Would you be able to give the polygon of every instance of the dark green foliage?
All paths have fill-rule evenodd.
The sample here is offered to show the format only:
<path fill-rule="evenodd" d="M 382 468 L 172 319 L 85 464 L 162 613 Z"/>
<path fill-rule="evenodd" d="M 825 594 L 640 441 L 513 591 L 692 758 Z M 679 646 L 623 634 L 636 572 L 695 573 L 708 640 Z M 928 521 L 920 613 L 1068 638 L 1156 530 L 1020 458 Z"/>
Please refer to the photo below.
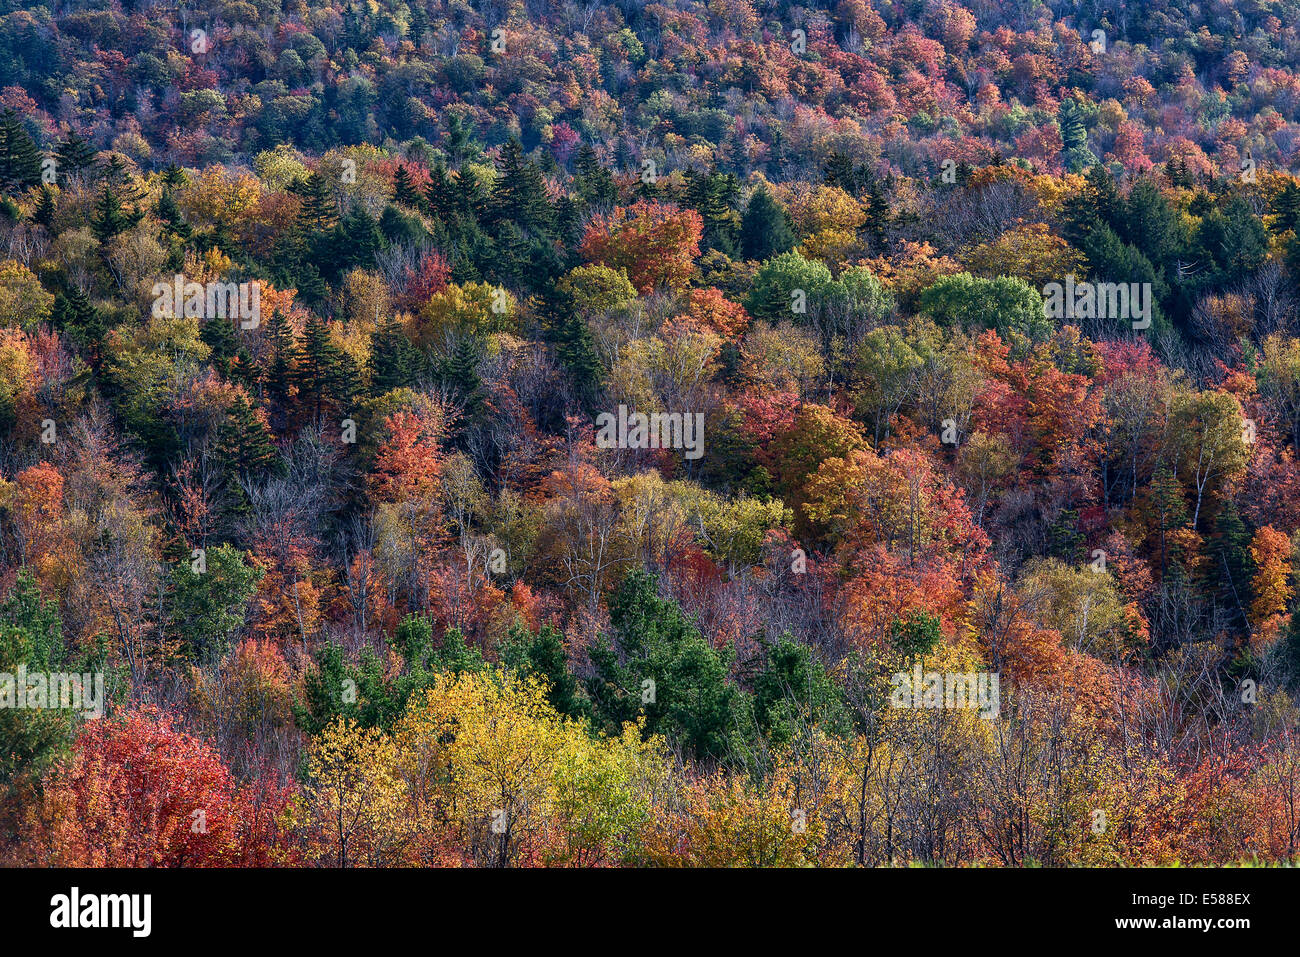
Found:
<path fill-rule="evenodd" d="M 787 634 L 777 642 L 768 646 L 761 670 L 753 681 L 753 702 L 755 719 L 760 730 L 774 746 L 786 744 L 817 727 L 834 734 L 847 733 L 849 721 L 839 690 L 809 649 Z"/>
<path fill-rule="evenodd" d="M 206 663 L 218 660 L 227 653 L 246 616 L 248 604 L 265 572 L 246 563 L 242 554 L 226 543 L 210 548 L 205 548 L 173 569 L 171 581 L 172 589 L 171 626 L 173 635 L 184 643 L 189 660 Z"/>
<path fill-rule="evenodd" d="M 719 761 L 738 756 L 745 748 L 741 730 L 749 726 L 749 697 L 728 680 L 728 659 L 709 645 L 675 602 L 658 596 L 656 578 L 639 569 L 630 573 L 610 601 L 610 613 L 615 635 L 591 648 L 591 657 L 595 673 L 586 685 L 597 720 L 612 732 L 644 713 L 646 734 L 662 733 L 697 759 Z"/>
<path fill-rule="evenodd" d="M 759 188 L 752 194 L 741 223 L 740 234 L 741 251 L 745 259 L 764 261 L 793 249 L 797 242 L 797 238 L 792 230 L 786 213 L 765 188 Z"/>
<path fill-rule="evenodd" d="M 584 689 L 569 671 L 562 633 L 545 624 L 535 634 L 518 622 L 511 627 L 501 653 L 501 660 L 504 665 L 520 673 L 545 679 L 548 687 L 548 699 L 559 713 L 575 718 L 590 717 L 591 706 Z"/>
<path fill-rule="evenodd" d="M 23 125 L 20 117 L 9 108 L 0 115 L 0 190 L 7 194 L 19 193 L 41 182 L 42 168 L 42 156 L 35 143 Z"/>

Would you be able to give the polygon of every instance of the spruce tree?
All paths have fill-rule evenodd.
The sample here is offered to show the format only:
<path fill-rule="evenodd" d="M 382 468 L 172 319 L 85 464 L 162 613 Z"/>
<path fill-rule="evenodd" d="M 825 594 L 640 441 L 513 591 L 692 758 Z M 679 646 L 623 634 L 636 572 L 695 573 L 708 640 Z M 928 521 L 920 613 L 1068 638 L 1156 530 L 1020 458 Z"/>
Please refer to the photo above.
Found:
<path fill-rule="evenodd" d="M 489 222 L 497 226 L 509 222 L 528 232 L 548 233 L 554 227 L 554 211 L 549 201 L 541 172 L 536 165 L 524 158 L 519 140 L 511 139 L 503 147 L 497 166 L 499 175 L 488 201 Z"/>
<path fill-rule="evenodd" d="M 745 259 L 765 261 L 793 249 L 797 242 L 786 213 L 765 188 L 759 187 L 752 195 L 742 220 L 740 233 L 741 251 Z"/>
<path fill-rule="evenodd" d="M 32 217 L 33 221 L 43 226 L 52 231 L 56 212 L 56 206 L 52 192 L 46 184 L 42 183 L 36 205 Z"/>
<path fill-rule="evenodd" d="M 91 219 L 92 230 L 101 243 L 105 244 L 131 226 L 130 216 L 124 211 L 117 194 L 107 181 L 101 185 L 100 192 L 95 204 Z"/>
<path fill-rule="evenodd" d="M 65 185 L 69 177 L 93 170 L 98 160 L 99 153 L 88 140 L 87 140 L 74 131 L 56 147 L 55 152 L 57 167 L 57 180 L 60 186 Z"/>
<path fill-rule="evenodd" d="M 303 200 L 297 221 L 298 228 L 309 235 L 331 229 L 338 222 L 337 205 L 322 176 L 313 172 L 304 179 L 300 179 L 295 182 L 291 190 Z"/>
<path fill-rule="evenodd" d="M 11 109 L 7 109 L 0 116 L 0 190 L 7 194 L 19 193 L 41 182 L 42 166 L 42 155 L 16 113 Z"/>
<path fill-rule="evenodd" d="M 1282 188 L 1274 196 L 1271 212 L 1275 216 L 1270 230 L 1275 234 L 1279 235 L 1291 230 L 1296 230 L 1300 223 L 1300 187 L 1292 180 L 1288 180 Z"/>
<path fill-rule="evenodd" d="M 266 335 L 268 348 L 264 378 L 266 392 L 282 413 L 281 419 L 288 417 L 291 393 L 301 355 L 296 337 L 283 314 L 277 310 L 273 312 L 268 322 Z"/>
<path fill-rule="evenodd" d="M 67 289 L 56 293 L 52 316 L 52 322 L 55 328 L 67 334 L 87 355 L 92 366 L 97 367 L 101 359 L 103 342 L 109 328 L 100 312 L 93 305 L 87 296 L 74 286 L 69 285 Z"/>
<path fill-rule="evenodd" d="M 232 364 L 239 347 L 237 335 L 235 331 L 234 320 L 220 317 L 212 317 L 202 324 L 199 334 L 201 341 L 208 345 L 211 351 L 209 360 L 225 378 L 230 379 L 232 370 Z"/>
<path fill-rule="evenodd" d="M 464 336 L 457 342 L 455 350 L 444 362 L 442 376 L 444 382 L 455 394 L 462 404 L 462 413 L 458 421 L 458 431 L 463 435 L 464 431 L 482 420 L 485 404 L 480 378 L 477 370 L 479 359 L 479 347 L 472 337 Z"/>
<path fill-rule="evenodd" d="M 583 203 L 590 207 L 611 207 L 617 200 L 617 189 L 612 173 L 600 164 L 593 148 L 588 144 L 584 143 L 579 150 L 574 181 L 575 191 Z"/>
<path fill-rule="evenodd" d="M 410 175 L 405 164 L 399 164 L 394 175 L 394 186 L 393 201 L 409 208 L 418 208 L 420 204 L 420 197 L 411 180 Z"/>
<path fill-rule="evenodd" d="M 306 321 L 296 379 L 299 398 L 303 404 L 310 403 L 310 409 L 316 418 L 320 417 L 329 398 L 331 384 L 337 379 L 339 356 L 337 348 L 330 341 L 328 327 L 314 312 Z"/>
<path fill-rule="evenodd" d="M 390 320 L 374 332 L 371 339 L 370 371 L 371 393 L 377 397 L 399 388 L 407 387 L 413 384 L 420 364 L 421 355 L 409 339 L 401 324 Z"/>

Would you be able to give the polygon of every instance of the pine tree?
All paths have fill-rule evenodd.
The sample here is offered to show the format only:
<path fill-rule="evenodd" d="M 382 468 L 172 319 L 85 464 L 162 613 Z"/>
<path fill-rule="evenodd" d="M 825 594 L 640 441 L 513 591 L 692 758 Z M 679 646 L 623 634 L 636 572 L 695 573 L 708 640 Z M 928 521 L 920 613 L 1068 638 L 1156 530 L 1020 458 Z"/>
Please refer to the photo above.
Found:
<path fill-rule="evenodd" d="M 167 188 L 173 190 L 180 188 L 188 183 L 188 178 L 184 170 L 173 161 L 162 171 L 161 178 L 162 184 Z"/>
<path fill-rule="evenodd" d="M 316 418 L 320 417 L 330 396 L 331 385 L 338 377 L 339 352 L 330 340 L 328 327 L 317 315 L 311 313 L 305 325 L 300 358 L 296 375 L 299 399 L 304 404 L 310 402 L 313 414 Z"/>
<path fill-rule="evenodd" d="M 131 226 L 131 218 L 123 209 L 117 194 L 107 181 L 102 186 L 92 214 L 91 225 L 95 235 L 104 245 Z"/>
<path fill-rule="evenodd" d="M 334 276 L 352 268 L 373 268 L 375 257 L 383 245 L 383 236 L 377 220 L 366 212 L 361 206 L 357 205 L 344 218 L 335 229 L 331 244 L 333 248 L 327 262 L 322 264 L 322 272 L 329 276 Z"/>
<path fill-rule="evenodd" d="M 1058 112 L 1058 123 L 1063 145 L 1062 155 L 1064 164 L 1069 172 L 1079 172 L 1096 164 L 1096 158 L 1087 147 L 1087 132 L 1082 108 L 1072 97 L 1061 102 Z"/>
<path fill-rule="evenodd" d="M 238 351 L 239 345 L 233 319 L 214 317 L 203 323 L 199 333 L 200 338 L 211 350 L 209 360 L 225 378 L 230 379 L 232 370 L 232 363 Z"/>
<path fill-rule="evenodd" d="M 183 241 L 189 239 L 192 233 L 192 228 L 184 219 L 170 187 L 164 187 L 155 208 L 155 213 L 164 225 L 164 230 L 171 233 Z"/>
<path fill-rule="evenodd" d="M 399 164 L 394 175 L 394 186 L 393 201 L 409 208 L 418 208 L 420 197 L 412 182 L 405 164 Z"/>
<path fill-rule="evenodd" d="M 554 226 L 554 211 L 549 201 L 541 172 L 536 165 L 524 158 L 521 145 L 517 139 L 510 139 L 503 147 L 497 164 L 499 176 L 488 200 L 489 223 L 499 226 L 504 223 L 513 223 L 526 232 L 550 232 Z"/>
<path fill-rule="evenodd" d="M 884 191 L 877 177 L 872 175 L 867 186 L 867 199 L 864 211 L 866 218 L 861 232 L 869 238 L 878 249 L 884 246 L 886 239 L 886 229 L 891 219 L 891 210 Z"/>
<path fill-rule="evenodd" d="M 409 386 L 414 382 L 421 359 L 420 353 L 410 341 L 401 324 L 390 320 L 374 332 L 371 339 L 370 371 L 371 393 L 377 397 L 396 389 Z"/>
<path fill-rule="evenodd" d="M 703 250 L 716 250 L 733 259 L 736 254 L 740 219 L 733 208 L 739 193 L 739 182 L 734 174 L 713 171 L 707 174 L 687 173 L 685 188 L 686 204 L 699 211 L 704 227 L 701 246 Z"/>
<path fill-rule="evenodd" d="M 423 37 L 429 31 L 429 21 L 428 16 L 421 4 L 417 2 L 412 2 L 408 34 L 410 40 L 418 50 L 421 46 Z"/>
<path fill-rule="evenodd" d="M 1274 218 L 1271 230 L 1274 234 L 1279 235 L 1291 230 L 1296 230 L 1300 223 L 1300 188 L 1294 180 L 1288 179 L 1284 186 L 1274 197 L 1272 205 L 1272 211 Z"/>
<path fill-rule="evenodd" d="M 53 230 L 54 219 L 56 214 L 56 205 L 53 194 L 47 185 L 42 183 L 33 216 L 33 221 L 43 226 L 48 230 Z"/>
<path fill-rule="evenodd" d="M 301 355 L 297 340 L 286 318 L 278 311 L 274 311 L 267 325 L 267 336 L 268 353 L 264 378 L 266 392 L 276 404 L 282 414 L 282 419 L 288 416 L 292 387 L 297 375 L 297 370 Z"/>
<path fill-rule="evenodd" d="M 100 312 L 93 305 L 87 296 L 74 286 L 69 286 L 66 290 L 57 292 L 52 313 L 52 322 L 55 328 L 68 334 L 73 341 L 86 352 L 92 366 L 97 367 L 101 359 L 103 342 L 109 328 Z"/>
<path fill-rule="evenodd" d="M 312 172 L 304 179 L 297 180 L 291 190 L 303 200 L 297 221 L 298 228 L 308 235 L 329 230 L 338 222 L 337 205 L 324 180 L 319 174 Z"/>
<path fill-rule="evenodd" d="M 1171 561 L 1177 563 L 1180 556 L 1170 541 L 1170 533 L 1185 528 L 1189 520 L 1183 489 L 1170 469 L 1161 465 L 1154 473 L 1150 489 L 1150 496 L 1160 540 L 1161 572 L 1167 571 Z"/>
<path fill-rule="evenodd" d="M 444 150 L 451 160 L 454 167 L 458 167 L 462 163 L 467 160 L 478 156 L 481 150 L 473 140 L 472 128 L 465 122 L 460 114 L 451 114 L 448 118 L 448 125 L 447 136 Z"/>
<path fill-rule="evenodd" d="M 579 198 L 589 207 L 611 207 L 617 200 L 617 189 L 612 173 L 600 164 L 593 148 L 585 143 L 579 148 L 574 184 L 575 190 Z"/>
<path fill-rule="evenodd" d="M 759 187 L 752 195 L 742 219 L 740 237 L 742 254 L 746 260 L 764 261 L 793 249 L 797 242 L 785 212 L 765 188 Z"/>
<path fill-rule="evenodd" d="M 603 387 L 604 370 L 589 328 L 578 312 L 570 297 L 552 287 L 543 297 L 542 314 L 548 335 L 554 345 L 557 359 L 565 370 L 575 390 L 575 397 L 586 411 L 592 411 Z"/>
<path fill-rule="evenodd" d="M 445 164 L 438 160 L 430 173 L 430 180 L 425 189 L 425 205 L 429 212 L 444 224 L 450 222 L 460 211 L 458 207 L 458 192 Z"/>
<path fill-rule="evenodd" d="M 42 164 L 42 155 L 16 113 L 11 109 L 7 109 L 0 116 L 0 189 L 7 194 L 19 193 L 41 182 Z"/>
<path fill-rule="evenodd" d="M 246 396 L 239 392 L 227 411 L 226 419 L 218 431 L 218 458 L 233 476 L 259 476 L 279 470 L 283 463 L 280 455 L 273 443 L 271 434 L 263 420 L 259 417 Z"/>
<path fill-rule="evenodd" d="M 477 371 L 479 358 L 477 347 L 471 337 L 465 336 L 460 339 L 446 366 L 445 379 L 462 401 L 464 410 L 462 423 L 468 425 L 478 420 L 484 409 L 484 400 L 481 387 L 481 380 Z"/>
<path fill-rule="evenodd" d="M 54 151 L 57 165 L 57 179 L 60 186 L 65 185 L 69 177 L 88 171 L 92 171 L 98 160 L 99 153 L 90 142 L 74 131 L 69 134 L 68 138 L 58 145 Z"/>
<path fill-rule="evenodd" d="M 1251 534 L 1231 499 L 1224 501 L 1215 520 L 1214 533 L 1210 538 L 1208 551 L 1212 558 L 1206 570 L 1206 587 L 1221 607 L 1229 610 L 1231 625 L 1243 634 L 1248 628 L 1247 613 L 1251 602 L 1250 585 L 1255 573 L 1249 550 Z"/>

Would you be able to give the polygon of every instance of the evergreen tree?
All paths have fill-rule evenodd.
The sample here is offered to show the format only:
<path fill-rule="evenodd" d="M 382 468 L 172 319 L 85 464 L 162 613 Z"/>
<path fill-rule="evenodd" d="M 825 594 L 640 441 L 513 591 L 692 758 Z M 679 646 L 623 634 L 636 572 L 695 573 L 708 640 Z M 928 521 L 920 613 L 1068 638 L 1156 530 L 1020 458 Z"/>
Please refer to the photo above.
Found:
<path fill-rule="evenodd" d="M 105 245 L 115 237 L 128 229 L 131 224 L 131 217 L 124 211 L 117 194 L 106 181 L 101 187 L 92 215 L 91 224 L 94 235 Z"/>
<path fill-rule="evenodd" d="M 1296 230 L 1300 223 L 1300 187 L 1292 180 L 1288 179 L 1284 186 L 1274 196 L 1271 209 L 1274 219 L 1271 228 L 1272 233 L 1279 235 L 1291 230 Z"/>
<path fill-rule="evenodd" d="M 583 203 L 590 207 L 606 207 L 614 205 L 617 200 L 617 189 L 612 173 L 600 164 L 593 148 L 585 142 L 579 149 L 574 180 L 575 191 Z"/>
<path fill-rule="evenodd" d="M 760 187 L 752 194 L 741 224 L 740 238 L 742 255 L 748 260 L 765 261 L 793 249 L 798 240 L 791 228 L 787 214 L 765 188 Z"/>
<path fill-rule="evenodd" d="M 545 294 L 542 304 L 543 319 L 549 337 L 554 345 L 557 358 L 574 389 L 576 399 L 586 411 L 592 411 L 603 387 L 604 369 L 596 349 L 590 330 L 569 296 L 552 287 Z"/>
<path fill-rule="evenodd" d="M 101 313 L 92 304 L 88 297 L 73 285 L 64 290 L 57 292 L 52 313 L 52 322 L 55 328 L 66 333 L 86 353 L 91 365 L 96 368 L 101 361 L 103 344 L 109 327 Z"/>
<path fill-rule="evenodd" d="M 56 205 L 53 194 L 47 185 L 42 182 L 34 211 L 32 217 L 33 221 L 43 226 L 48 230 L 52 230 L 56 213 Z"/>
<path fill-rule="evenodd" d="M 40 183 L 42 171 L 42 155 L 17 114 L 11 109 L 7 109 L 0 116 L 0 190 L 7 194 L 19 193 Z"/>
<path fill-rule="evenodd" d="M 524 676 L 538 676 L 546 682 L 550 704 L 561 714 L 580 719 L 590 716 L 591 705 L 582 686 L 568 669 L 562 634 L 545 623 L 535 634 L 518 622 L 511 627 L 501 653 L 502 664 Z"/>
<path fill-rule="evenodd" d="M 1076 173 L 1095 165 L 1097 161 L 1096 156 L 1087 148 L 1087 132 L 1083 110 L 1079 103 L 1072 98 L 1066 98 L 1060 105 L 1057 118 L 1063 145 L 1062 158 L 1067 170 Z"/>
<path fill-rule="evenodd" d="M 685 184 L 685 203 L 700 214 L 703 224 L 703 232 L 701 246 L 702 251 L 716 250 L 731 258 L 736 257 L 740 218 L 733 207 L 739 194 L 739 182 L 735 175 L 730 173 L 720 173 L 715 170 L 706 174 L 688 172 Z"/>
<path fill-rule="evenodd" d="M 66 185 L 69 177 L 93 171 L 98 161 L 99 153 L 88 140 L 87 140 L 74 131 L 55 148 L 57 182 L 62 186 Z"/>
<path fill-rule="evenodd" d="M 444 150 L 451 160 L 454 167 L 458 167 L 467 160 L 475 158 L 481 154 L 481 149 L 473 139 L 472 127 L 464 121 L 461 115 L 453 112 L 448 118 L 448 124 L 447 135 Z"/>
<path fill-rule="evenodd" d="M 274 311 L 268 321 L 266 334 L 268 350 L 264 379 L 266 392 L 276 404 L 284 417 L 288 415 L 292 387 L 296 377 L 301 354 L 296 338 L 286 319 L 279 311 Z"/>
<path fill-rule="evenodd" d="M 200 328 L 199 337 L 211 350 L 209 360 L 218 371 L 227 379 L 231 378 L 232 364 L 239 347 L 234 321 L 228 318 L 214 317 L 204 322 Z"/>
<path fill-rule="evenodd" d="M 316 419 L 321 416 L 340 378 L 341 352 L 331 341 L 328 328 L 323 320 L 313 313 L 309 315 L 305 325 L 296 378 L 300 403 L 311 411 Z"/>
<path fill-rule="evenodd" d="M 295 182 L 291 190 L 302 199 L 302 204 L 297 221 L 298 228 L 307 235 L 326 231 L 332 228 L 338 222 L 337 205 L 322 176 L 313 172 L 306 177 Z"/>
<path fill-rule="evenodd" d="M 370 370 L 371 392 L 377 397 L 396 389 L 411 386 L 415 380 L 421 361 L 421 354 L 410 341 L 401 324 L 390 320 L 375 331 L 371 338 Z"/>
<path fill-rule="evenodd" d="M 218 431 L 218 458 L 228 472 L 227 488 L 237 488 L 241 477 L 258 477 L 282 470 L 283 461 L 273 442 L 269 428 L 244 395 L 239 393 L 229 407 L 225 419 Z"/>
<path fill-rule="evenodd" d="M 420 200 L 419 194 L 412 183 L 410 175 L 405 164 L 399 164 L 394 175 L 394 186 L 393 201 L 409 208 L 418 208 Z"/>
<path fill-rule="evenodd" d="M 353 268 L 374 268 L 375 257 L 384 244 L 383 234 L 376 219 L 369 214 L 358 204 L 343 219 L 335 228 L 329 257 L 322 265 L 322 271 L 326 276 L 334 277 Z"/>
<path fill-rule="evenodd" d="M 423 38 L 429 30 L 429 21 L 427 13 L 419 2 L 412 2 L 411 7 L 408 36 L 413 45 L 418 49 L 422 46 Z"/>
<path fill-rule="evenodd" d="M 673 600 L 659 597 L 656 579 L 640 568 L 630 573 L 610 600 L 610 617 L 615 631 L 614 642 L 604 637 L 590 651 L 595 674 L 586 685 L 597 716 L 608 730 L 615 731 L 641 714 L 645 715 L 644 734 L 662 733 L 697 759 L 724 760 L 738 755 L 745 748 L 737 729 L 752 727 L 748 697 L 728 681 L 728 660 L 705 639 Z"/>
<path fill-rule="evenodd" d="M 477 345 L 470 336 L 465 336 L 460 339 L 446 364 L 445 380 L 462 401 L 464 409 L 461 421 L 464 426 L 472 424 L 481 418 L 484 408 L 484 399 L 481 386 L 481 380 L 477 371 L 479 358 Z"/>
<path fill-rule="evenodd" d="M 511 139 L 503 146 L 497 163 L 498 178 L 488 199 L 488 222 L 494 226 L 511 222 L 527 233 L 535 232 L 548 233 L 554 228 L 554 211 L 550 203 L 541 171 L 535 164 L 525 159 L 518 139 Z"/>
<path fill-rule="evenodd" d="M 184 219 L 170 187 L 164 187 L 155 208 L 155 213 L 164 225 L 164 230 L 184 241 L 189 239 L 192 233 L 192 228 Z"/>
<path fill-rule="evenodd" d="M 886 241 L 886 229 L 892 217 L 890 207 L 883 188 L 877 177 L 871 175 L 867 187 L 867 197 L 864 210 L 865 221 L 861 229 L 862 234 L 869 238 L 876 249 L 882 249 Z"/>

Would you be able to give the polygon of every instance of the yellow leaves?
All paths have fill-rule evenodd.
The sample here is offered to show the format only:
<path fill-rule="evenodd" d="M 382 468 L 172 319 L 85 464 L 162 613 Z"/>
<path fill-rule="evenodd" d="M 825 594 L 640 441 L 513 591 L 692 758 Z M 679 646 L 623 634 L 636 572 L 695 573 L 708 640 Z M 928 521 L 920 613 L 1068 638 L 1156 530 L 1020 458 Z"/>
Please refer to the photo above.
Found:
<path fill-rule="evenodd" d="M 760 388 L 774 392 L 794 391 L 802 396 L 812 385 L 824 376 L 825 364 L 817 337 L 812 331 L 787 322 L 774 326 L 762 321 L 756 322 L 741 349 L 748 368 Z"/>
<path fill-rule="evenodd" d="M 393 862 L 410 827 L 410 818 L 405 812 L 406 782 L 397 775 L 398 753 L 394 740 L 379 730 L 359 728 L 352 720 L 340 718 L 313 741 L 307 755 L 307 771 L 310 782 L 304 789 L 310 824 L 320 837 L 314 851 L 335 866 L 380 866 Z"/>
<path fill-rule="evenodd" d="M 223 167 L 213 166 L 199 173 L 193 182 L 180 190 L 177 199 L 182 210 L 190 220 L 205 224 L 223 223 L 229 226 L 255 209 L 262 197 L 263 185 L 253 174 L 233 172 Z"/>
<path fill-rule="evenodd" d="M 780 760 L 769 779 L 758 786 L 744 776 L 717 772 L 683 784 L 672 805 L 655 819 L 648 833 L 645 850 L 646 862 L 654 866 L 735 867 L 783 867 L 815 865 L 826 842 L 828 828 L 810 789 L 800 787 L 804 769 Z"/>
<path fill-rule="evenodd" d="M 810 235 L 824 230 L 853 233 L 867 220 L 860 203 L 845 191 L 834 186 L 822 185 L 815 186 L 801 182 L 776 185 L 772 188 L 774 196 L 788 211 L 798 232 L 802 235 Z"/>
<path fill-rule="evenodd" d="M 511 674 L 437 674 L 433 688 L 413 700 L 394 734 L 401 767 L 417 807 L 438 807 L 461 837 L 461 845 L 472 849 L 483 862 L 596 863 L 633 841 L 633 833 L 649 813 L 649 795 L 664 763 L 663 745 L 656 739 L 643 743 L 636 726 L 628 726 L 620 737 L 590 736 L 585 724 L 558 715 L 547 699 L 545 686 L 535 678 L 521 678 Z"/>
<path fill-rule="evenodd" d="M 1137 631 L 1131 612 L 1109 573 L 1095 571 L 1089 566 L 1069 566 L 1055 559 L 1045 559 L 1030 566 L 1022 578 L 1018 589 L 1039 624 L 1058 631 L 1068 646 L 1107 662 L 1126 656 L 1132 651 L 1131 642 Z"/>
<path fill-rule="evenodd" d="M 45 291 L 34 273 L 21 263 L 11 260 L 0 263 L 0 327 L 8 328 L 17 327 L 30 330 L 49 319 L 54 302 L 54 296 Z"/>
<path fill-rule="evenodd" d="M 479 282 L 462 286 L 454 283 L 432 297 L 420 310 L 417 340 L 420 345 L 432 344 L 441 345 L 457 334 L 479 336 L 492 332 L 517 332 L 518 303 L 507 290 Z"/>
<path fill-rule="evenodd" d="M 1082 257 L 1044 223 L 1019 224 L 993 239 L 972 248 L 965 253 L 964 261 L 971 274 L 986 278 L 1009 276 L 1022 278 L 1037 289 L 1052 281 L 1061 281 L 1062 277 L 1079 273 Z"/>

